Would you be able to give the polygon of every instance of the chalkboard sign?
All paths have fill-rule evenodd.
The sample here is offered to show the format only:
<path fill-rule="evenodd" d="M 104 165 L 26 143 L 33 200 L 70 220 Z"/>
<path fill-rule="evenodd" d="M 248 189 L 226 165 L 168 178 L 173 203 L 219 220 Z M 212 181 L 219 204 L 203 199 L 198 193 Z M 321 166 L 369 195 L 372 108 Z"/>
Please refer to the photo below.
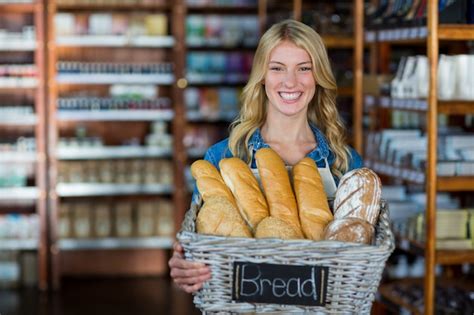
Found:
<path fill-rule="evenodd" d="M 232 299 L 238 302 L 267 303 L 293 305 L 322 306 L 326 305 L 326 298 L 329 267 L 320 266 L 305 266 L 268 264 L 264 263 L 259 264 L 246 262 L 234 262 L 232 294 Z"/>

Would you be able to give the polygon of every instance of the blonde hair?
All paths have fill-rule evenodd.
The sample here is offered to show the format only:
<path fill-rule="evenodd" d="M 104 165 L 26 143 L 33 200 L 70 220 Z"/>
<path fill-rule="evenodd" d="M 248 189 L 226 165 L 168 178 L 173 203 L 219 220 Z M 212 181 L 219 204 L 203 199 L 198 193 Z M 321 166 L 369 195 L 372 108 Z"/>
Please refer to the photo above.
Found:
<path fill-rule="evenodd" d="M 272 26 L 261 38 L 255 53 L 252 69 L 247 83 L 243 90 L 241 98 L 242 105 L 239 116 L 231 125 L 231 130 L 229 140 L 229 147 L 232 154 L 250 163 L 251 157 L 248 147 L 249 140 L 256 129 L 262 127 L 265 121 L 267 98 L 262 82 L 265 76 L 271 52 L 279 44 L 283 41 L 289 41 L 308 52 L 312 62 L 313 75 L 317 84 L 315 95 L 309 105 L 308 110 L 308 120 L 323 132 L 328 140 L 329 146 L 335 157 L 331 170 L 334 175 L 340 177 L 348 170 L 350 151 L 346 143 L 346 130 L 336 107 L 337 87 L 325 47 L 320 36 L 310 27 L 295 20 L 286 20 Z"/>

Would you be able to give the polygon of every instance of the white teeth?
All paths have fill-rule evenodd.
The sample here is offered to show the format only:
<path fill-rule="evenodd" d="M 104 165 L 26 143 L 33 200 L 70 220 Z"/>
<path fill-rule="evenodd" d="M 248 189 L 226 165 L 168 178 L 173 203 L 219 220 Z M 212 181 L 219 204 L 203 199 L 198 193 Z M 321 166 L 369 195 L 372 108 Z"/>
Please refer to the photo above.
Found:
<path fill-rule="evenodd" d="M 280 92 L 279 94 L 283 99 L 288 100 L 294 100 L 301 96 L 302 93 L 301 92 L 289 93 Z"/>

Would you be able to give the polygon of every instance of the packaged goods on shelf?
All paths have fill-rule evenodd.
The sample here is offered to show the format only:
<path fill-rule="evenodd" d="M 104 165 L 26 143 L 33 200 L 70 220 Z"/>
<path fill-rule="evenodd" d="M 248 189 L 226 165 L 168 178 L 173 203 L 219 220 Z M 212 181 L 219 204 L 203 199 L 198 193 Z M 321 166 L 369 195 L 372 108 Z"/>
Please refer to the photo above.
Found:
<path fill-rule="evenodd" d="M 39 223 L 37 214 L 26 215 L 14 214 L 8 214 L 6 215 L 0 215 L 0 240 L 4 239 L 17 240 L 37 240 L 39 236 Z"/>
<path fill-rule="evenodd" d="M 20 281 L 20 270 L 18 262 L 18 256 L 19 256 L 17 251 L 0 251 L 0 289 L 15 288 L 19 287 Z"/>
<path fill-rule="evenodd" d="M 230 120 L 237 116 L 239 105 L 240 89 L 230 87 L 208 88 L 201 88 L 191 87 L 186 89 L 184 94 L 187 111 L 188 120 L 197 120 L 201 119 L 219 120 L 217 119 Z"/>
<path fill-rule="evenodd" d="M 186 0 L 186 4 L 192 7 L 195 6 L 195 7 L 204 6 L 224 6 L 237 7 L 235 8 L 242 7 L 256 7 L 257 5 L 257 1 L 255 0 Z"/>

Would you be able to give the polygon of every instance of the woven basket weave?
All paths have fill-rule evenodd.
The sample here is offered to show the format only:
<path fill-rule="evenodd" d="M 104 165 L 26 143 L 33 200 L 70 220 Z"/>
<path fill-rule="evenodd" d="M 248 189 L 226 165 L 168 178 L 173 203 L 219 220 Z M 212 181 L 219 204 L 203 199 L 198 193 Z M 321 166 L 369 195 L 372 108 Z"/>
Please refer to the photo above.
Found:
<path fill-rule="evenodd" d="M 386 202 L 382 201 L 380 215 L 376 228 L 374 245 L 364 245 L 331 241 L 256 239 L 213 236 L 195 233 L 195 221 L 199 206 L 193 203 L 187 212 L 180 231 L 177 236 L 185 251 L 185 259 L 205 263 L 211 267 L 212 276 L 194 296 L 194 304 L 205 314 L 225 314 L 255 312 L 279 312 L 287 313 L 320 312 L 332 314 L 370 314 L 371 307 L 379 284 L 386 261 L 395 247 L 393 234 L 390 230 L 388 208 Z M 329 267 L 328 286 L 325 306 L 309 306 L 245 303 L 232 301 L 233 264 L 235 260 L 256 263 L 264 263 L 298 265 L 321 265 Z"/>

